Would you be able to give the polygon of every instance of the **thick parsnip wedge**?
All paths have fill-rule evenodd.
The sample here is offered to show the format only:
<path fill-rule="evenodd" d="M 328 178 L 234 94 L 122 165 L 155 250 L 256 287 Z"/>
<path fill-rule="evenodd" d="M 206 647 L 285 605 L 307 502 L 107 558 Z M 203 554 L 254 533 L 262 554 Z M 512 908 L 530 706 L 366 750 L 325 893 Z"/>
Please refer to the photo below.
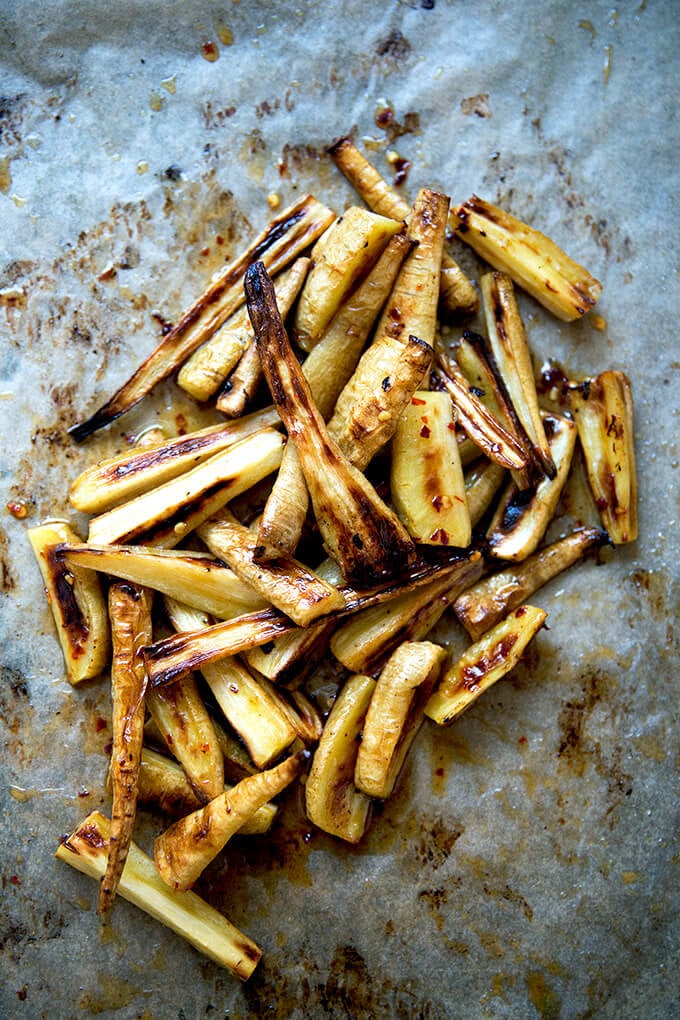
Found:
<path fill-rule="evenodd" d="M 392 437 L 402 414 L 416 390 L 425 385 L 434 352 L 430 346 L 412 335 L 406 342 L 388 337 L 370 347 L 362 357 L 355 372 L 338 398 L 334 413 L 328 424 L 328 431 L 348 460 L 360 470 L 364 470 L 374 456 Z"/>
<path fill-rule="evenodd" d="M 519 491 L 512 482 L 505 490 L 487 532 L 490 554 L 496 558 L 521 561 L 534 552 L 540 543 L 554 513 L 570 468 L 576 437 L 576 426 L 570 419 L 547 413 L 542 416 L 552 458 L 557 471 L 553 478 L 545 477 L 534 490 Z"/>
<path fill-rule="evenodd" d="M 390 482 L 393 503 L 401 519 L 416 542 L 424 544 L 467 547 L 471 540 L 471 523 L 466 496 L 464 477 L 460 461 L 451 401 L 447 393 L 439 391 L 417 391 L 412 397 L 399 418 L 393 440 Z"/>
<path fill-rule="evenodd" d="M 275 426 L 280 420 L 274 407 L 267 407 L 248 416 L 235 423 L 212 426 L 202 430 L 153 443 L 96 463 L 82 473 L 71 486 L 70 501 L 78 510 L 92 514 L 100 512 L 158 486 L 185 472 L 232 445 L 265 428 Z"/>
<path fill-rule="evenodd" d="M 537 551 L 517 566 L 512 565 L 495 574 L 481 580 L 458 597 L 453 604 L 454 612 L 473 640 L 477 640 L 500 620 L 532 595 L 550 580 L 592 552 L 595 552 L 608 543 L 607 533 L 599 528 L 585 526 Z"/>
<path fill-rule="evenodd" d="M 408 221 L 412 211 L 406 200 L 396 193 L 346 136 L 335 142 L 328 150 L 340 170 L 355 188 L 363 200 L 374 212 L 400 220 Z M 456 320 L 474 315 L 479 303 L 476 291 L 459 266 L 447 252 L 443 252 L 439 289 L 440 311 L 445 318 Z"/>
<path fill-rule="evenodd" d="M 531 444 L 534 455 L 545 474 L 554 478 L 555 468 L 543 426 L 538 400 L 533 369 L 525 331 L 515 296 L 512 281 L 507 275 L 498 272 L 484 274 L 480 280 L 489 342 L 501 378 L 514 410 Z"/>
<path fill-rule="evenodd" d="M 506 477 L 505 469 L 485 459 L 472 467 L 465 475 L 465 493 L 471 524 L 473 528 L 477 525 L 493 502 Z"/>
<path fill-rule="evenodd" d="M 254 341 L 251 323 L 246 309 L 242 307 L 227 320 L 220 329 L 185 362 L 177 377 L 178 385 L 198 401 L 207 401 L 219 389 L 240 360 L 244 352 Z M 310 265 L 308 257 L 296 260 L 291 268 L 274 279 L 277 300 L 282 316 L 286 316 L 299 292 Z"/>
<path fill-rule="evenodd" d="M 254 562 L 259 538 L 250 529 L 241 524 L 227 510 L 199 526 L 198 534 L 210 551 L 228 564 L 233 571 L 270 603 L 278 608 L 300 626 L 305 627 L 325 615 L 345 608 L 345 599 L 339 590 L 292 557 L 282 557 L 263 564 Z"/>
<path fill-rule="evenodd" d="M 455 409 L 456 418 L 469 438 L 487 458 L 500 466 L 514 471 L 521 470 L 527 466 L 528 456 L 523 444 L 518 441 L 514 433 L 509 432 L 481 400 L 456 362 L 446 357 L 443 352 L 437 351 L 437 358 L 441 371 L 437 377 L 438 383 L 449 395 Z"/>
<path fill-rule="evenodd" d="M 346 210 L 321 238 L 312 252 L 312 266 L 302 289 L 295 313 L 293 334 L 302 350 L 310 351 L 316 344 L 343 301 L 355 289 L 359 282 L 371 269 L 391 238 L 401 229 L 401 224 L 390 218 L 377 215 L 363 208 L 354 206 Z"/>
<path fill-rule="evenodd" d="M 261 677 L 260 682 L 282 708 L 291 724 L 294 728 L 299 739 L 305 746 L 317 743 L 323 730 L 323 720 L 313 703 L 309 700 L 301 689 L 289 690 L 280 689 L 265 677 Z"/>
<path fill-rule="evenodd" d="M 425 714 L 439 725 L 448 725 L 493 684 L 507 674 L 519 661 L 526 647 L 543 625 L 547 615 L 542 609 L 527 605 L 520 605 L 467 650 L 445 673 L 438 688 L 430 698 L 425 708 Z"/>
<path fill-rule="evenodd" d="M 234 731 L 239 735 L 245 745 L 252 760 L 258 768 L 264 768 L 277 759 L 296 739 L 297 731 L 291 722 L 283 704 L 283 694 L 266 687 L 234 656 L 218 662 L 205 665 L 201 671 L 224 715 Z"/>
<path fill-rule="evenodd" d="M 247 249 L 213 279 L 210 285 L 117 392 L 87 420 L 72 427 L 69 432 L 76 441 L 81 441 L 93 432 L 111 422 L 138 402 L 160 382 L 169 376 L 243 304 L 243 276 L 248 266 L 256 260 L 262 261 L 273 274 L 284 268 L 316 240 L 334 220 L 334 214 L 312 196 L 304 195 L 272 221 Z"/>
<path fill-rule="evenodd" d="M 314 755 L 305 787 L 306 812 L 310 821 L 325 832 L 353 844 L 358 843 L 366 831 L 369 819 L 371 803 L 370 798 L 355 788 L 354 774 L 361 730 L 375 686 L 375 680 L 368 676 L 355 675 L 348 678 L 333 705 Z"/>
<path fill-rule="evenodd" d="M 293 353 L 275 304 L 271 283 L 263 266 L 258 262 L 247 271 L 245 280 L 246 296 L 257 339 L 257 346 L 274 401 L 297 451 L 311 497 L 318 526 L 329 553 L 341 564 L 345 578 L 350 583 L 374 582 L 377 578 L 402 575 L 416 560 L 415 546 L 397 517 L 378 496 L 375 490 L 361 473 L 348 462 L 329 435 L 322 417 L 315 406 L 306 380 Z"/>
<path fill-rule="evenodd" d="M 263 380 L 262 367 L 255 343 L 247 347 L 238 363 L 225 382 L 216 400 L 216 408 L 229 418 L 236 419 L 242 416 L 253 401 Z"/>
<path fill-rule="evenodd" d="M 109 659 L 110 644 L 107 608 L 99 579 L 95 572 L 57 553 L 62 543 L 80 543 L 80 537 L 65 521 L 50 521 L 28 530 L 28 537 L 39 566 L 63 655 L 68 680 L 74 685 L 97 676 L 105 669 Z"/>
<path fill-rule="evenodd" d="M 582 383 L 572 385 L 569 390 L 569 404 L 577 424 L 579 438 L 584 454 L 589 484 L 603 523 L 614 545 L 635 541 L 638 533 L 637 506 L 637 481 L 634 444 L 632 391 L 629 379 L 621 371 L 606 371 Z"/>
<path fill-rule="evenodd" d="M 483 403 L 524 451 L 529 467 L 513 472 L 513 479 L 520 489 L 529 488 L 532 481 L 534 456 L 531 445 L 509 399 L 506 395 L 504 383 L 499 373 L 493 354 L 482 336 L 465 330 L 456 351 L 456 359 L 465 376 Z"/>
<path fill-rule="evenodd" d="M 220 619 L 225 619 L 265 608 L 267 604 L 265 600 L 221 561 L 206 553 L 151 548 L 143 546 L 95 546 L 87 544 L 61 545 L 57 551 L 57 558 L 149 587 Z"/>
<path fill-rule="evenodd" d="M 147 707 L 167 747 L 183 767 L 188 779 L 201 802 L 206 803 L 222 792 L 224 785 L 224 772 L 223 757 L 214 728 L 193 676 L 189 674 L 174 684 L 163 687 L 148 688 L 146 696 Z"/>
<path fill-rule="evenodd" d="M 89 530 L 89 541 L 94 544 L 130 544 L 134 542 L 170 549 L 201 523 L 222 508 L 226 503 L 251 487 L 278 468 L 286 439 L 272 428 L 261 430 L 222 451 L 191 470 L 91 520 Z"/>
<path fill-rule="evenodd" d="M 383 799 L 390 796 L 409 750 L 423 721 L 424 708 L 438 680 L 446 654 L 445 648 L 430 642 L 405 642 L 397 648 L 385 665 L 377 681 L 365 719 L 356 761 L 354 777 L 356 787 L 369 796 Z"/>
<path fill-rule="evenodd" d="M 451 572 L 423 586 L 397 596 L 386 603 L 374 606 L 356 614 L 336 630 L 331 639 L 331 652 L 348 670 L 374 673 L 399 644 L 405 640 L 422 641 L 440 619 L 448 605 L 481 576 L 484 564 L 481 555 L 476 549 L 463 558 Z"/>
<path fill-rule="evenodd" d="M 136 813 L 138 779 L 144 730 L 145 694 L 147 679 L 141 648 L 152 640 L 151 610 L 154 596 L 148 590 L 119 581 L 111 586 L 108 599 L 113 651 L 111 675 L 112 709 L 112 747 L 108 778 L 112 794 L 112 812 L 108 859 L 105 876 L 100 888 L 99 913 L 106 913 L 113 903 L 132 838 Z"/>
<path fill-rule="evenodd" d="M 241 980 L 248 980 L 261 957 L 261 950 L 223 916 L 194 893 L 173 893 L 163 882 L 153 862 L 135 843 L 131 843 L 119 887 L 120 895 L 183 937 L 203 955 L 229 970 Z M 96 811 L 90 814 L 65 841 L 61 843 L 55 854 L 57 858 L 94 879 L 100 879 L 105 872 L 110 828 L 108 819 Z"/>
<path fill-rule="evenodd" d="M 174 635 L 156 642 L 143 650 L 151 685 L 171 684 L 195 669 L 203 669 L 206 664 L 243 652 L 296 629 L 296 624 L 273 608 L 242 615 L 210 627 L 191 632 Z"/>
<path fill-rule="evenodd" d="M 301 772 L 307 757 L 306 752 L 299 752 L 269 770 L 244 779 L 230 790 L 222 793 L 203 808 L 176 822 L 154 841 L 154 860 L 164 882 L 174 890 L 186 891 L 196 880 L 205 868 L 226 845 L 229 840 L 260 807 L 287 787 Z"/>
<path fill-rule="evenodd" d="M 441 260 L 449 207 L 449 197 L 423 187 L 418 193 L 409 222 L 409 236 L 418 243 L 404 261 L 375 331 L 378 341 L 383 336 L 389 336 L 405 343 L 411 335 L 434 347 L 435 341 Z"/>
<path fill-rule="evenodd" d="M 327 420 L 333 412 L 337 399 L 353 373 L 374 321 L 390 291 L 400 266 L 414 244 L 403 232 L 392 238 L 369 275 L 340 308 L 321 338 L 303 364 L 303 370 L 319 412 Z M 297 547 L 307 514 L 309 499 L 306 482 L 294 444 L 290 443 L 285 449 L 281 465 L 263 512 L 258 533 L 258 560 L 262 562 L 283 555 L 293 555 Z"/>
<path fill-rule="evenodd" d="M 142 804 L 160 809 L 163 813 L 173 817 L 182 817 L 202 807 L 181 766 L 175 761 L 149 748 L 143 747 L 141 754 L 141 764 L 138 781 L 138 801 Z M 241 826 L 238 835 L 257 835 L 269 832 L 277 813 L 277 807 L 271 803 L 266 803 Z"/>
<path fill-rule="evenodd" d="M 583 267 L 572 260 L 548 237 L 495 206 L 474 195 L 453 211 L 457 235 L 498 271 L 505 273 L 562 321 L 571 321 L 585 314 L 595 306 L 602 290 L 601 284 Z"/>

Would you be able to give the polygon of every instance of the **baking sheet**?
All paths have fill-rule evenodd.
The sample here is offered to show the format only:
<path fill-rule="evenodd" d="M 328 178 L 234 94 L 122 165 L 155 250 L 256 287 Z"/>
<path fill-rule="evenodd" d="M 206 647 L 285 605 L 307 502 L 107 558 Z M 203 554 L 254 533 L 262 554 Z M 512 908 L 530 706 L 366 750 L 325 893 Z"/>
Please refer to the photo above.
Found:
<path fill-rule="evenodd" d="M 677 608 L 677 239 L 677 21 L 673 5 L 662 3 L 387 3 L 70 3 L 4 2 L 0 30 L 0 429 L 2 581 L 2 866 L 0 1015 L 16 1017 L 446 1017 L 668 1017 L 678 1013 L 676 612 Z M 406 191 L 431 184 L 462 200 L 474 191 L 543 229 L 602 280 L 605 329 L 556 323 L 527 298 L 521 303 L 537 365 L 551 355 L 582 375 L 610 366 L 627 371 L 634 385 L 640 488 L 640 540 L 604 566 L 583 565 L 535 597 L 551 616 L 526 662 L 445 733 L 423 729 L 393 800 L 382 810 L 363 846 L 349 850 L 309 830 L 294 803 L 272 843 L 243 843 L 205 876 L 202 891 L 265 949 L 263 962 L 245 987 L 122 901 L 105 929 L 95 916 L 96 884 L 53 860 L 57 840 L 93 807 L 109 805 L 103 789 L 109 737 L 106 681 L 73 691 L 67 684 L 24 528 L 66 511 L 67 481 L 98 452 L 116 449 L 150 422 L 182 412 L 191 426 L 200 416 L 170 383 L 89 446 L 74 447 L 64 430 L 109 395 L 208 279 L 268 218 L 271 193 L 286 204 L 307 189 L 340 210 L 353 196 L 322 154 L 328 141 L 350 130 L 384 173 L 389 149 L 411 161 Z M 395 110 L 390 137 L 374 120 L 385 103 Z M 14 501 L 27 504 L 25 522 L 3 509 Z M 148 848 L 157 819 L 139 830 Z"/>

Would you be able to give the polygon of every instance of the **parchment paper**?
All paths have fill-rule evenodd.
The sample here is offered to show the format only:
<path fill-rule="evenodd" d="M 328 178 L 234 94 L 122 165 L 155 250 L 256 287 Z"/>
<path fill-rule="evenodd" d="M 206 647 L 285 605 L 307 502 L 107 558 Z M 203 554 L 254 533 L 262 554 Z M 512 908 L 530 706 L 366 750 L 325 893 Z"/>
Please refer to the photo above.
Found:
<path fill-rule="evenodd" d="M 283 1018 L 663 1018 L 678 1015 L 677 826 L 677 327 L 677 10 L 669 3 L 450 2 L 314 3 L 4 2 L 0 30 L 0 258 L 2 545 L 2 867 L 0 1015 L 8 1017 Z M 136 909 L 120 901 L 107 928 L 95 917 L 96 884 L 53 859 L 58 839 L 96 805 L 107 809 L 108 682 L 70 689 L 24 530 L 47 516 L 67 513 L 67 483 L 93 456 L 111 452 L 159 416 L 175 425 L 178 408 L 190 427 L 204 420 L 170 383 L 91 444 L 75 447 L 64 430 L 103 401 L 157 342 L 161 320 L 173 321 L 218 267 L 266 222 L 270 193 L 286 204 L 308 189 L 339 210 L 354 199 L 322 151 L 333 138 L 350 131 L 385 174 L 390 149 L 411 162 L 406 193 L 431 184 L 461 201 L 474 191 L 543 229 L 602 281 L 604 327 L 558 324 L 527 297 L 521 304 L 537 366 L 552 355 L 578 375 L 614 366 L 630 374 L 635 392 L 641 539 L 604 565 L 582 565 L 535 596 L 550 618 L 525 663 L 446 732 L 423 729 L 392 801 L 383 808 L 363 846 L 349 850 L 310 830 L 293 804 L 272 842 L 243 842 L 205 876 L 201 891 L 265 949 L 257 975 L 244 987 Z M 395 111 L 390 136 L 373 121 L 385 102 Z M 137 834 L 147 849 L 160 822 L 152 817 Z M 17 521 L 4 505 L 24 501 L 29 517 Z M 454 247 L 473 276 L 477 261 Z"/>

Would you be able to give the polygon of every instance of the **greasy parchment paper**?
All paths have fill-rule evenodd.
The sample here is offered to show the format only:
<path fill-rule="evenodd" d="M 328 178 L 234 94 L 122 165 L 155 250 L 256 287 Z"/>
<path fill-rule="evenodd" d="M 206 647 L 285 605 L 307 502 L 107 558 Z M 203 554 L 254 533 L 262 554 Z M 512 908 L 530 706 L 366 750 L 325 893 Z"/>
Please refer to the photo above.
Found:
<path fill-rule="evenodd" d="M 676 799 L 677 415 L 677 89 L 671 67 L 679 44 L 675 6 L 658 0 L 629 3 L 487 2 L 296 3 L 4 2 L 0 30 L 0 460 L 2 479 L 2 771 L 0 1015 L 8 1017 L 184 1017 L 663 1018 L 679 1014 Z M 364 844 L 352 851 L 309 831 L 294 803 L 272 841 L 245 841 L 209 870 L 199 888 L 265 949 L 263 962 L 245 987 L 122 900 L 104 929 L 95 914 L 96 884 L 53 859 L 58 839 L 94 807 L 109 808 L 104 786 L 110 730 L 106 679 L 72 690 L 67 682 L 24 529 L 48 516 L 67 513 L 67 482 L 94 457 L 110 452 L 158 418 L 174 426 L 180 411 L 190 427 L 206 420 L 171 384 L 81 449 L 64 432 L 109 395 L 157 340 L 160 318 L 171 321 L 201 290 L 212 272 L 267 220 L 271 192 L 285 205 L 307 189 L 340 210 L 351 193 L 322 153 L 329 140 L 350 130 L 378 145 L 369 155 L 385 173 L 389 148 L 411 161 L 407 192 L 428 183 L 462 200 L 474 191 L 543 229 L 602 281 L 604 327 L 558 324 L 526 297 L 521 303 L 537 365 L 553 355 L 575 374 L 621 367 L 633 381 L 640 485 L 640 540 L 604 565 L 583 565 L 536 595 L 550 622 L 513 678 L 494 688 L 449 731 L 422 730 L 394 799 L 381 812 Z M 391 139 L 373 121 L 384 100 L 395 110 Z M 160 821 L 141 823 L 138 840 L 148 848 Z M 30 515 L 19 522 L 4 507 L 24 500 Z M 479 271 L 473 257 L 461 255 L 473 276 Z M 581 513 L 576 494 L 563 512 Z"/>

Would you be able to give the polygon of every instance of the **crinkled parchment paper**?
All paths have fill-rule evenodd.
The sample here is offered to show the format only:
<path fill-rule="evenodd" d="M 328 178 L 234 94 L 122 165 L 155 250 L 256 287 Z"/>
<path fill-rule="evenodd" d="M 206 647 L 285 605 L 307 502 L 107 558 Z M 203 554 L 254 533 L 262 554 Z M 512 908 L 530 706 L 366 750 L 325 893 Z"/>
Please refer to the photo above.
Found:
<path fill-rule="evenodd" d="M 662 2 L 501 2 L 278 3 L 5 1 L 0 22 L 0 423 L 2 582 L 2 866 L 0 1015 L 8 1017 L 193 1017 L 662 1018 L 678 1015 L 676 789 L 677 435 L 677 82 L 671 71 L 680 44 L 675 5 Z M 527 297 L 521 303 L 537 365 L 553 355 L 576 375 L 616 366 L 631 375 L 636 402 L 641 538 L 604 565 L 582 565 L 534 597 L 550 616 L 525 663 L 446 732 L 423 729 L 393 801 L 385 806 L 364 844 L 352 851 L 309 831 L 294 804 L 272 840 L 244 842 L 208 872 L 199 888 L 264 948 L 264 960 L 245 987 L 122 900 L 104 929 L 95 914 L 96 885 L 52 858 L 58 839 L 95 806 L 109 807 L 104 787 L 110 733 L 107 680 L 72 690 L 67 682 L 24 529 L 49 515 L 65 514 L 67 483 L 93 456 L 112 451 L 156 419 L 204 421 L 170 383 L 99 437 L 77 448 L 64 430 L 109 395 L 222 263 L 268 219 L 270 193 L 286 204 L 307 189 L 341 210 L 352 194 L 322 153 L 329 140 L 351 130 L 385 174 L 390 148 L 411 162 L 406 192 L 428 183 L 462 200 L 474 191 L 543 229 L 602 280 L 605 329 L 556 323 Z M 375 112 L 385 102 L 395 111 L 389 132 L 375 126 Z M 140 826 L 139 839 L 148 848 L 159 819 Z M 4 506 L 24 501 L 29 517 L 19 522 Z M 475 258 L 461 255 L 474 276 Z"/>

